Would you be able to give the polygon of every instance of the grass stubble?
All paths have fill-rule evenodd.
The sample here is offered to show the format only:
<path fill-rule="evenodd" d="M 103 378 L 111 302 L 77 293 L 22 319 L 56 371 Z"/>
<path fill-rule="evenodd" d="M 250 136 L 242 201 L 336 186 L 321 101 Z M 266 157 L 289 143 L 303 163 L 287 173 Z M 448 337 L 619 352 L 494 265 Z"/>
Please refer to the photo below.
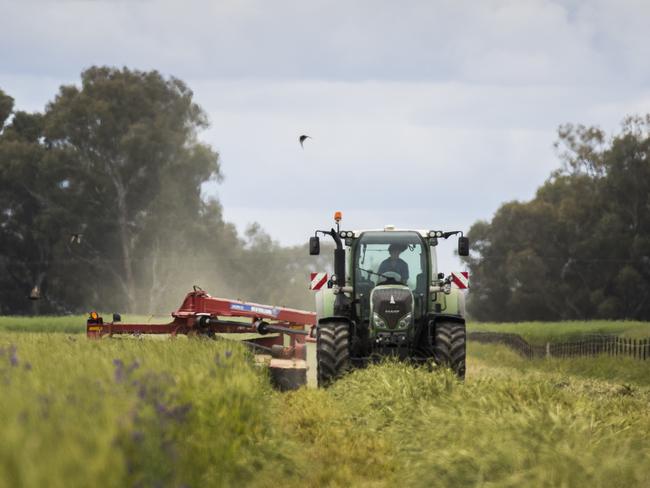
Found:
<path fill-rule="evenodd" d="M 305 389 L 283 395 L 270 389 L 265 371 L 255 366 L 248 351 L 233 342 L 183 339 L 159 341 L 124 339 L 89 341 L 81 334 L 0 332 L 0 485 L 9 486 L 335 486 L 650 486 L 650 362 L 601 358 L 525 361 L 504 347 L 470 344 L 467 381 L 460 383 L 449 373 L 390 362 L 359 370 L 325 390 Z"/>

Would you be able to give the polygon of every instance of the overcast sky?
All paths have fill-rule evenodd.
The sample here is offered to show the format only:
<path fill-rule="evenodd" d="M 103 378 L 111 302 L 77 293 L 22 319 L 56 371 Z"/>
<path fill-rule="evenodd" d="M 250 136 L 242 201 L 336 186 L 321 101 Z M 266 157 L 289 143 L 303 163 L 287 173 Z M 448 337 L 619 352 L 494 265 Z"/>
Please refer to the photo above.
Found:
<path fill-rule="evenodd" d="M 334 210 L 344 211 L 344 228 L 371 228 L 391 224 L 401 227 L 468 230 L 475 220 L 489 219 L 503 201 L 531 199 L 536 189 L 560 163 L 553 148 L 558 125 L 567 122 L 593 124 L 614 132 L 626 114 L 650 112 L 650 1 L 557 1 L 543 0 L 489 1 L 264 1 L 22 1 L 0 0 L 0 88 L 15 98 L 18 110 L 42 110 L 61 84 L 78 82 L 80 71 L 92 65 L 112 65 L 144 70 L 155 69 L 186 81 L 209 116 L 212 126 L 200 136 L 220 152 L 225 181 L 205 189 L 222 201 L 227 219 L 243 229 L 254 220 L 282 244 L 304 243 L 314 229 L 329 226 Z M 446 272 L 457 266 L 449 244 L 441 247 Z M 303 133 L 313 136 L 302 151 L 296 138 Z"/>

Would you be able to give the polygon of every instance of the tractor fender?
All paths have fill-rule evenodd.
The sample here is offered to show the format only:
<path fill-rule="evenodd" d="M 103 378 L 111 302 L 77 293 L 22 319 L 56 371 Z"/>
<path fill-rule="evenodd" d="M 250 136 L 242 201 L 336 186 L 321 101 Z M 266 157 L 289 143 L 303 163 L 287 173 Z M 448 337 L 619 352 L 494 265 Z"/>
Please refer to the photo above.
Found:
<path fill-rule="evenodd" d="M 315 297 L 317 318 L 319 319 L 334 316 L 334 308 L 335 296 L 332 289 L 328 288 L 323 288 L 315 293 Z"/>
<path fill-rule="evenodd" d="M 329 317 L 319 318 L 318 321 L 318 327 L 334 323 L 345 323 L 349 325 L 352 325 L 352 321 L 347 317 L 343 316 L 331 316 Z"/>
<path fill-rule="evenodd" d="M 466 324 L 465 318 L 459 315 L 449 314 L 436 314 L 430 316 L 430 323 L 432 322 L 435 324 L 442 321 L 447 322 L 451 322 L 461 324 Z"/>
<path fill-rule="evenodd" d="M 441 311 L 447 315 L 455 315 L 463 317 L 465 316 L 465 297 L 464 293 L 460 290 L 456 288 L 452 288 L 451 292 L 447 295 L 443 295 L 441 303 L 442 307 Z"/>

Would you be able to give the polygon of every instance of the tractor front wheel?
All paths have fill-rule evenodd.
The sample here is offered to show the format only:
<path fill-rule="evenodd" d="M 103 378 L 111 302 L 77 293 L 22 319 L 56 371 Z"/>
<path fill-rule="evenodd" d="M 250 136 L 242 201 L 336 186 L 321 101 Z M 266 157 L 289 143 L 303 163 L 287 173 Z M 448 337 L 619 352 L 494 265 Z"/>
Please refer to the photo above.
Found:
<path fill-rule="evenodd" d="M 466 329 L 464 323 L 446 322 L 443 321 L 436 324 L 435 329 L 434 360 L 438 365 L 452 369 L 460 379 L 464 379 L 465 375 L 466 341 Z"/>
<path fill-rule="evenodd" d="M 318 386 L 322 387 L 330 385 L 333 381 L 341 377 L 350 368 L 349 345 L 349 327 L 347 323 L 335 322 L 318 326 L 317 335 L 317 374 Z"/>

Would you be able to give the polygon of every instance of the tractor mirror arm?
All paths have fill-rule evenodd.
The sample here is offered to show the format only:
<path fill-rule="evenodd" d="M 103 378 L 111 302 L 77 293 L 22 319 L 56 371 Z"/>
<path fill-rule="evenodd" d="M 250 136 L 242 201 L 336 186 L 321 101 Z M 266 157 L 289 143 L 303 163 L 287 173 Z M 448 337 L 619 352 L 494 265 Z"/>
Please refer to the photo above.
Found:
<path fill-rule="evenodd" d="M 332 229 L 328 231 L 324 230 L 317 230 L 315 231 L 315 235 L 316 237 L 319 233 L 324 235 L 328 235 L 332 237 L 335 242 L 337 249 L 341 249 L 343 248 L 341 239 L 337 232 L 332 228 Z"/>
<path fill-rule="evenodd" d="M 446 232 L 443 232 L 442 237 L 445 239 L 447 239 L 452 236 L 460 234 L 461 238 L 464 235 L 462 231 L 450 231 Z"/>

